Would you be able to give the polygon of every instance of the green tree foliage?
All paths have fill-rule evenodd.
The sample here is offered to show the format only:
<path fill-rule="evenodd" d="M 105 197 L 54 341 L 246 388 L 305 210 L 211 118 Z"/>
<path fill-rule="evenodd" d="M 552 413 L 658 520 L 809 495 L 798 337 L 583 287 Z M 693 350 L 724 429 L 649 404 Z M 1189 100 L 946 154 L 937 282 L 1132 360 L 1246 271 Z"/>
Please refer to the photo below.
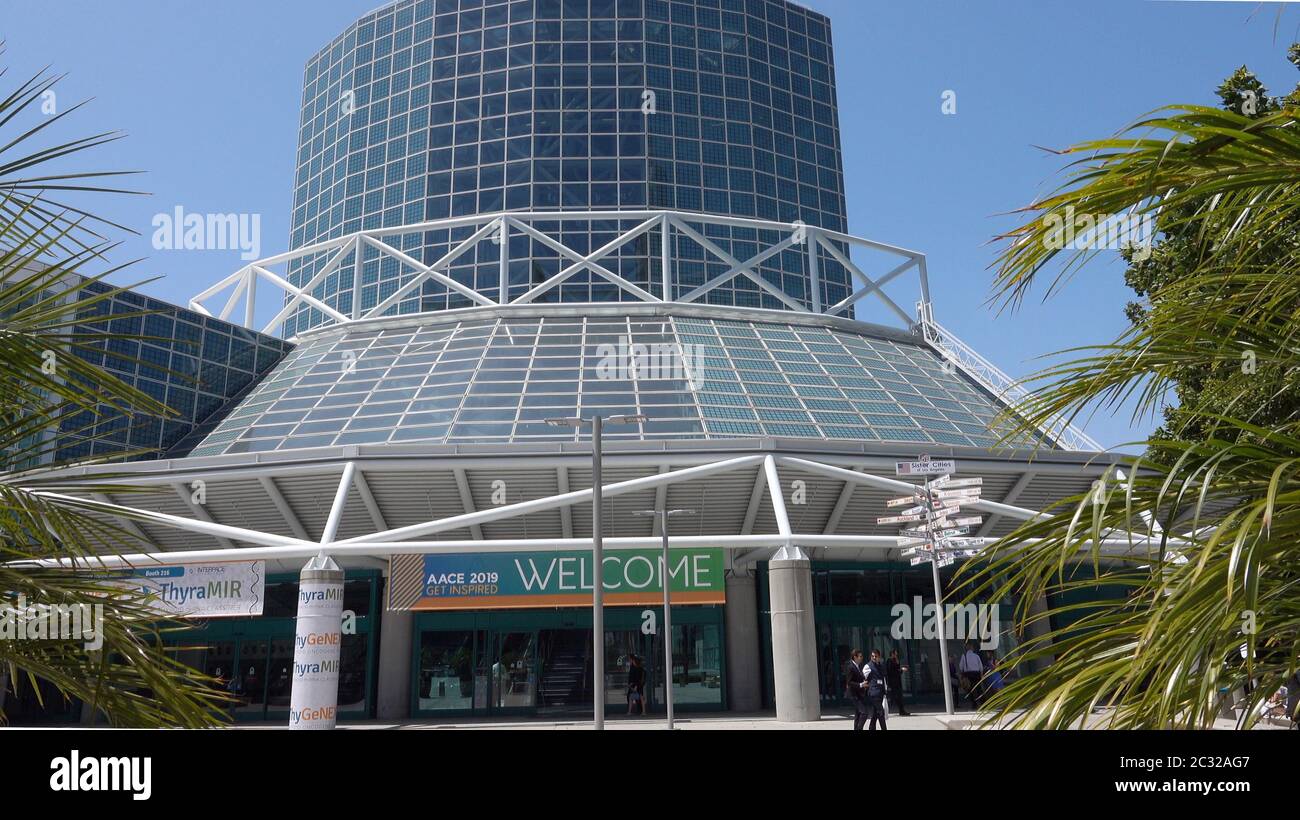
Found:
<path fill-rule="evenodd" d="M 1242 349 L 1240 358 L 1205 362 L 1190 362 L 1176 373 L 1170 402 L 1162 409 L 1163 423 L 1152 436 L 1159 440 L 1197 441 L 1212 436 L 1216 424 L 1202 411 L 1213 408 L 1263 426 L 1300 418 L 1300 391 L 1281 362 L 1273 359 L 1260 359 L 1257 353 Z M 1136 325 L 1145 321 L 1151 304 L 1158 302 L 1170 286 L 1194 274 L 1203 260 L 1202 224 L 1196 217 L 1196 203 L 1160 211 L 1156 218 L 1159 235 L 1147 254 L 1124 253 L 1129 266 L 1124 279 L 1142 300 L 1128 304 L 1125 315 Z M 1273 97 L 1256 75 L 1243 65 L 1224 81 L 1216 91 L 1224 109 L 1252 119 L 1267 117 L 1300 100 L 1300 83 L 1287 97 Z M 1288 52 L 1290 61 L 1300 68 L 1300 44 L 1292 45 Z M 1269 264 L 1269 260 L 1260 258 L 1259 264 Z"/>
<path fill-rule="evenodd" d="M 1300 201 L 1300 106 L 1287 97 L 1255 114 L 1197 105 L 1172 106 L 1149 114 L 1115 136 L 1079 144 L 1064 153 L 1071 161 L 1057 189 L 1021 210 L 1024 222 L 1006 236 L 996 264 L 995 299 L 1012 309 L 1046 277 L 1049 296 L 1101 250 L 1064 248 L 1056 239 L 1066 215 L 1158 214 L 1166 252 L 1181 260 L 1162 274 L 1132 325 L 1111 343 L 1080 350 L 1027 380 L 1034 389 L 1013 421 L 1028 430 L 1058 417 L 1135 405 L 1139 414 L 1159 412 L 1190 373 L 1206 373 L 1200 393 L 1180 406 L 1168 433 L 1146 441 L 1149 455 L 1112 468 L 1089 492 L 1064 500 L 994 545 L 983 562 L 962 567 L 958 579 L 969 598 L 1016 598 L 1016 625 L 1029 637 L 1010 654 L 1009 662 L 1052 660 L 1051 664 L 1015 679 L 987 703 L 993 718 L 1019 726 L 1061 728 L 1089 720 L 1117 727 L 1208 727 L 1219 717 L 1229 693 L 1255 686 L 1240 720 L 1249 726 L 1259 703 L 1296 674 L 1300 659 L 1300 421 L 1286 406 L 1272 409 L 1263 397 L 1293 396 L 1300 373 L 1300 260 L 1295 228 Z M 1068 614 L 1081 616 L 1056 630 L 1034 603 L 1055 593 L 1111 591 Z M 1228 377 L 1248 356 L 1261 365 L 1253 378 Z M 1248 78 L 1239 76 L 1224 98 L 1238 100 Z"/>

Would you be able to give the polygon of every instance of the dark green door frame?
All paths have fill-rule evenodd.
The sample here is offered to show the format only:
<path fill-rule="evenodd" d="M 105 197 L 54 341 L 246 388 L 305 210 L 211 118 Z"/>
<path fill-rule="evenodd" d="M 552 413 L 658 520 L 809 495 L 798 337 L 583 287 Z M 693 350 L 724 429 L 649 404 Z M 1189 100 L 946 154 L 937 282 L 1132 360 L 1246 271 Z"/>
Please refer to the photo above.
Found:
<path fill-rule="evenodd" d="M 292 616 L 265 616 L 248 618 L 221 618 L 181 622 L 184 628 L 168 635 L 167 643 L 198 648 L 224 641 L 234 642 L 235 658 L 239 658 L 243 647 L 265 642 L 266 651 L 263 656 L 269 666 L 263 677 L 263 708 L 261 713 L 236 712 L 233 719 L 237 722 L 276 721 L 287 722 L 289 715 L 288 706 L 273 709 L 266 699 L 270 678 L 270 651 L 276 640 L 288 640 L 292 645 L 296 632 L 296 618 Z M 347 573 L 347 580 L 369 579 L 368 610 L 356 611 L 355 634 L 367 636 L 364 687 L 366 708 L 361 710 L 340 711 L 339 719 L 366 719 L 374 716 L 378 651 L 380 584 L 382 573 L 378 570 L 352 570 Z M 298 574 L 268 574 L 266 585 L 269 591 L 274 585 L 298 583 Z"/>
<path fill-rule="evenodd" d="M 416 717 L 440 717 L 536 715 L 539 707 L 502 708 L 498 707 L 429 710 L 420 708 L 421 634 L 428 632 L 469 632 L 473 634 L 474 655 L 470 662 L 471 673 L 479 668 L 483 651 L 494 651 L 501 634 L 532 633 L 535 646 L 538 633 L 550 630 L 592 630 L 592 614 L 589 609 L 577 608 L 433 612 L 417 612 L 411 650 L 412 656 L 411 716 Z M 606 608 L 603 626 L 607 632 L 638 632 L 640 653 L 647 662 L 647 681 L 651 682 L 663 661 L 652 652 L 653 636 L 640 634 L 644 611 L 653 611 L 657 628 L 663 625 L 662 606 L 621 606 Z M 722 606 L 673 606 L 673 629 L 701 625 L 717 626 L 719 642 L 719 682 L 722 698 L 721 708 L 726 709 L 725 633 Z M 533 680 L 540 682 L 542 658 L 535 650 L 532 659 Z M 720 707 L 675 704 L 675 709 L 682 711 L 709 711 Z M 651 707 L 660 706 L 651 700 Z"/>
<path fill-rule="evenodd" d="M 812 561 L 815 633 L 820 674 L 829 674 L 821 668 L 823 627 L 828 627 L 832 643 L 836 627 L 891 628 L 894 618 L 890 608 L 898 603 L 912 604 L 913 595 L 920 594 L 924 600 L 934 601 L 928 565 L 916 569 L 903 562 L 840 562 Z M 772 644 L 767 562 L 759 562 L 756 574 L 759 616 L 760 656 L 763 672 L 763 704 L 765 708 L 774 708 Z M 881 600 L 868 604 L 849 605 L 830 603 L 836 598 L 831 586 L 831 571 L 849 574 L 856 572 L 887 576 L 887 587 L 878 588 L 875 593 L 886 592 L 888 601 Z M 847 707 L 840 679 L 844 670 L 837 668 L 828 672 L 835 676 L 823 704 L 839 707 Z M 916 660 L 907 657 L 916 647 L 917 641 L 894 641 L 891 636 L 878 647 L 858 647 L 864 650 L 879 648 L 885 653 L 897 643 L 901 644 L 905 662 L 912 662 L 912 681 L 917 674 Z M 999 612 L 1003 625 L 1010 623 L 1013 607 L 1005 602 Z M 908 698 L 918 696 L 926 700 L 933 693 L 928 689 L 917 694 L 913 685 Z M 943 583 L 948 590 L 953 568 L 944 569 Z"/>

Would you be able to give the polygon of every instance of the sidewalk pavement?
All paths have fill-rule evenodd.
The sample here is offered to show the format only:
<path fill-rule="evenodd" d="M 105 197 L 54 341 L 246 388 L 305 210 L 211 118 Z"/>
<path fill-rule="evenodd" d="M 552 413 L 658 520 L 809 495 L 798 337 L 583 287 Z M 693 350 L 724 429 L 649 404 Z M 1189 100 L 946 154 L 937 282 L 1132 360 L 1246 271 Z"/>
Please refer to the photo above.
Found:
<path fill-rule="evenodd" d="M 748 713 L 687 713 L 675 717 L 674 728 L 680 730 L 732 731 L 743 730 L 851 731 L 854 713 L 837 709 L 824 712 L 819 721 L 785 723 L 777 720 L 774 712 Z M 401 722 L 379 721 L 341 722 L 338 728 L 352 730 L 382 729 L 419 730 L 592 730 L 590 716 L 574 715 L 550 718 L 471 719 L 457 718 L 442 722 L 431 720 L 416 720 Z M 937 709 L 921 710 L 904 717 L 891 715 L 888 720 L 889 730 L 978 730 L 983 723 L 973 711 L 960 711 L 950 716 Z M 614 731 L 661 731 L 666 728 L 663 715 L 629 717 L 623 714 L 607 713 L 606 729 Z M 1074 728 L 1105 730 L 1105 713 L 1096 713 Z M 1215 722 L 1214 730 L 1237 731 L 1236 723 L 1229 719 L 1221 719 Z M 264 724 L 239 726 L 235 728 L 281 728 Z M 1259 725 L 1258 730 L 1278 730 L 1283 726 Z"/>
<path fill-rule="evenodd" d="M 819 721 L 787 723 L 778 721 L 774 713 L 726 713 L 714 714 L 688 713 L 675 716 L 674 728 L 678 730 L 728 731 L 733 730 L 827 730 L 848 731 L 852 729 L 853 713 L 836 710 L 824 713 Z M 592 724 L 589 716 L 574 716 L 552 719 L 475 720 L 462 718 L 446 722 L 414 721 L 397 723 L 372 721 L 339 723 L 340 729 L 393 729 L 412 730 L 469 729 L 492 730 L 591 730 Z M 663 714 L 632 717 L 607 713 L 605 729 L 616 731 L 662 731 L 666 728 Z M 888 720 L 889 730 L 945 730 L 939 712 L 922 712 L 903 717 L 891 715 Z"/>

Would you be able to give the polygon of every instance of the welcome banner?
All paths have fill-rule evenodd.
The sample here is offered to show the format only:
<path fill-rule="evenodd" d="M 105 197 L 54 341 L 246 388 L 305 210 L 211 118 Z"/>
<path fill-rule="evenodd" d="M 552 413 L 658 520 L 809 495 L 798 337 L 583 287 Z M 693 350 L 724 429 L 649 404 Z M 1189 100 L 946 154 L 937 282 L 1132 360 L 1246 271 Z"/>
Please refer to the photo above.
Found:
<path fill-rule="evenodd" d="M 592 554 L 588 551 L 541 552 L 395 556 L 391 559 L 389 609 L 417 610 L 500 609 L 590 605 L 594 581 Z M 659 550 L 606 551 L 603 576 L 605 604 L 613 606 L 662 604 L 664 571 Z M 672 550 L 668 567 L 673 604 L 720 604 L 725 602 L 725 582 L 722 549 Z"/>

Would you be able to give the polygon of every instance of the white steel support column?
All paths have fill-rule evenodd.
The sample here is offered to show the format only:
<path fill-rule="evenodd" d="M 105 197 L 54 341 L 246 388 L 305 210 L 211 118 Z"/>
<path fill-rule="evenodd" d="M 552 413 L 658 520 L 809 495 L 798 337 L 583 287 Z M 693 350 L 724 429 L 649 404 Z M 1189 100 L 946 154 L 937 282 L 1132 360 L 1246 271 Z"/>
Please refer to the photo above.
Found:
<path fill-rule="evenodd" d="M 251 328 L 255 321 L 256 292 L 258 277 L 255 271 L 250 268 L 248 274 L 248 281 L 246 289 L 245 316 L 245 326 Z"/>
<path fill-rule="evenodd" d="M 779 532 L 785 539 L 790 539 L 792 532 L 785 504 L 781 485 L 774 458 L 769 455 L 764 457 L 763 470 Z M 790 550 L 797 549 L 788 541 L 783 549 Z"/>
<path fill-rule="evenodd" d="M 509 274 L 509 222 L 504 216 L 500 219 L 497 236 L 500 245 L 499 268 L 499 304 L 507 304 L 509 300 L 508 296 Z"/>
<path fill-rule="evenodd" d="M 341 630 L 343 609 L 344 573 L 337 563 L 323 552 L 307 562 L 300 575 L 289 723 L 290 730 L 333 729 L 337 721 L 337 702 L 342 635 Z M 321 539 L 322 548 L 335 540 L 355 473 L 355 462 L 348 462 L 345 467 Z"/>
<path fill-rule="evenodd" d="M 672 250 L 672 227 L 670 217 L 666 214 L 660 219 L 661 237 L 661 265 L 662 287 L 662 299 L 666 302 L 673 301 Z"/>
<path fill-rule="evenodd" d="M 822 313 L 822 301 L 820 267 L 819 242 L 810 229 L 804 228 L 807 232 L 805 240 L 808 252 L 808 265 L 810 280 L 812 310 L 817 313 Z"/>
<path fill-rule="evenodd" d="M 322 545 L 331 544 L 335 540 L 349 492 L 352 488 L 356 469 L 355 462 L 348 462 L 345 466 L 327 520 L 321 541 Z"/>
<path fill-rule="evenodd" d="M 361 280 L 362 276 L 364 252 L 359 241 L 355 248 L 356 252 L 353 261 L 352 269 L 351 300 L 352 309 L 350 314 L 351 320 L 358 320 L 363 314 L 361 304 L 362 294 Z"/>
<path fill-rule="evenodd" d="M 810 560 L 794 543 L 774 458 L 766 455 L 763 467 L 779 532 L 787 542 L 768 563 L 775 700 L 778 720 L 785 722 L 803 722 L 820 720 L 820 709 Z"/>

